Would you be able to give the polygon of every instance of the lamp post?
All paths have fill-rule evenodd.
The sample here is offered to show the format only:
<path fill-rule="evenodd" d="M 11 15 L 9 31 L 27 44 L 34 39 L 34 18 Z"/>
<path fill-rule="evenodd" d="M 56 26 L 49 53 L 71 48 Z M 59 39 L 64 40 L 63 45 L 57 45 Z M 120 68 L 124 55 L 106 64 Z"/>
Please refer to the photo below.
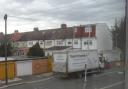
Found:
<path fill-rule="evenodd" d="M 5 76 L 6 84 L 8 84 L 8 71 L 7 58 L 7 14 L 4 15 L 5 25 Z"/>

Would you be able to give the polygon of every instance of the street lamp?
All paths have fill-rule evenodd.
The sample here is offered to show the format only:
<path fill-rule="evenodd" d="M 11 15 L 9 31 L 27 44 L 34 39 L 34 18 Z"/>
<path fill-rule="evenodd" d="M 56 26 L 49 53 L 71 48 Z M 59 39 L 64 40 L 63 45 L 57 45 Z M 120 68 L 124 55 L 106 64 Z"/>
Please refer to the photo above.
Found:
<path fill-rule="evenodd" d="M 7 58 L 7 14 L 4 15 L 5 25 L 5 74 L 6 84 L 8 84 L 8 71 Z"/>

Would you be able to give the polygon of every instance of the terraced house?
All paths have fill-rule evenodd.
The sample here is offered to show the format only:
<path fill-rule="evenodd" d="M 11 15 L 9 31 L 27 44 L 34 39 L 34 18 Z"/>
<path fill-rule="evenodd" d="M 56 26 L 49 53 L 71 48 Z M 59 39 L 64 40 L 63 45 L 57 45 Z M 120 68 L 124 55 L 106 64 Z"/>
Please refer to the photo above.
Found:
<path fill-rule="evenodd" d="M 13 34 L 9 34 L 9 39 L 13 44 L 16 50 L 14 54 L 15 55 L 20 55 L 18 56 L 25 55 L 26 55 L 28 51 L 28 49 L 38 42 L 39 42 L 40 46 L 46 51 L 46 56 L 49 52 L 49 54 L 52 54 L 53 51 L 61 50 L 72 49 L 91 50 L 103 51 L 108 50 L 112 50 L 112 40 L 111 33 L 109 30 L 108 26 L 104 23 L 99 23 L 95 24 L 90 24 L 77 26 L 71 27 L 67 27 L 67 25 L 65 24 L 61 24 L 61 26 L 62 27 L 53 29 L 39 30 L 37 27 L 32 30 L 34 31 L 29 32 L 19 33 L 17 29 Z"/>

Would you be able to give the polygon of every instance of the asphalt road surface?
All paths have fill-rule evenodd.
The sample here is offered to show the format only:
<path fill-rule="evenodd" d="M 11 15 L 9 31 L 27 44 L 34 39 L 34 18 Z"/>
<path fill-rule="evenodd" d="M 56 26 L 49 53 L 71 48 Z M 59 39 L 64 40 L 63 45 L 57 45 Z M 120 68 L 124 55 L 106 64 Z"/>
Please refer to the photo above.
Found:
<path fill-rule="evenodd" d="M 54 76 L 52 76 L 49 78 L 37 80 L 31 82 L 27 82 L 26 84 L 14 86 L 6 88 L 3 89 L 123 89 L 124 89 L 123 86 L 124 86 L 123 79 L 124 79 L 123 72 L 119 70 L 118 71 L 116 70 L 112 70 L 110 71 L 110 70 L 103 73 L 99 74 L 95 74 L 91 76 L 87 76 L 87 78 L 86 87 L 84 88 L 84 78 L 75 78 L 65 79 L 57 78 Z"/>

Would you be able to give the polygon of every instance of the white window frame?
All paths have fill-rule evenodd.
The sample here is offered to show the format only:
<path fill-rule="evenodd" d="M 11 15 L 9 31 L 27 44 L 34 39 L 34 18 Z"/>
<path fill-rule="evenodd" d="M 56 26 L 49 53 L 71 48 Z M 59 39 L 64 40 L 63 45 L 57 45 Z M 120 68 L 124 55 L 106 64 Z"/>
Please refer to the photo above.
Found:
<path fill-rule="evenodd" d="M 45 44 L 45 45 L 50 46 L 52 45 L 52 40 L 47 40 Z"/>
<path fill-rule="evenodd" d="M 57 40 L 57 45 L 60 45 L 58 46 L 63 45 L 63 41 L 59 40 L 58 42 Z"/>
<path fill-rule="evenodd" d="M 71 45 L 73 43 L 70 41 L 68 41 L 68 45 Z"/>
<path fill-rule="evenodd" d="M 44 41 L 39 41 L 40 45 L 43 45 L 44 43 Z"/>
<path fill-rule="evenodd" d="M 78 40 L 74 40 L 74 43 L 75 45 L 78 44 Z"/>
<path fill-rule="evenodd" d="M 85 32 L 90 33 L 88 32 L 92 32 L 92 27 L 91 26 L 87 26 L 86 28 L 85 26 Z"/>
<path fill-rule="evenodd" d="M 33 42 L 31 41 L 30 40 L 29 45 L 33 45 Z"/>
<path fill-rule="evenodd" d="M 75 32 L 77 32 L 77 28 L 75 26 L 74 31 Z"/>

